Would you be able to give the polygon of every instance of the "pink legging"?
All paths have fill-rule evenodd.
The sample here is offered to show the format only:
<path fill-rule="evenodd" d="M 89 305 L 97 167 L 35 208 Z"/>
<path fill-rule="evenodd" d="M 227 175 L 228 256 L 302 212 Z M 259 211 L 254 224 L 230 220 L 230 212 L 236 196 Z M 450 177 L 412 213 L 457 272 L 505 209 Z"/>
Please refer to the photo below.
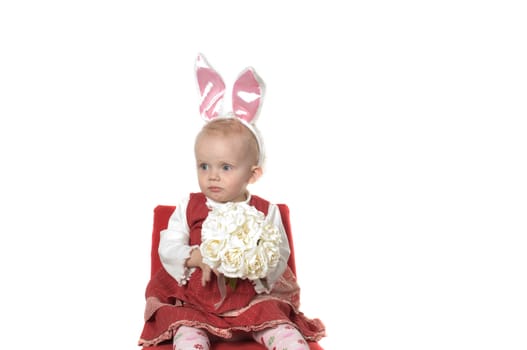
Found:
<path fill-rule="evenodd" d="M 258 342 L 264 345 L 269 350 L 309 350 L 309 347 L 306 341 L 300 332 L 293 326 L 285 324 L 281 324 L 273 328 L 264 329 L 264 330 L 253 333 L 253 338 Z"/>
<path fill-rule="evenodd" d="M 299 331 L 293 326 L 283 324 L 275 327 L 252 333 L 253 338 L 258 342 L 264 345 L 269 350 L 309 350 L 309 346 Z M 181 326 L 177 331 L 173 339 L 173 350 L 210 350 L 210 341 L 206 332 L 202 329 L 184 326 Z"/>
<path fill-rule="evenodd" d="M 173 350 L 210 350 L 210 342 L 207 333 L 202 329 L 184 326 L 181 326 L 177 331 L 173 338 Z"/>

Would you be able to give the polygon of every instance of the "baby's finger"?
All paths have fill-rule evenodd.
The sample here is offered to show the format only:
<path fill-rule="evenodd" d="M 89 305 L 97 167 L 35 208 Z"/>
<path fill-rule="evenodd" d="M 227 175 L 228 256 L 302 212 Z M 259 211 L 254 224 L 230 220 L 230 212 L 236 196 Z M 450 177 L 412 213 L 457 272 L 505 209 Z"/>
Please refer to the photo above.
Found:
<path fill-rule="evenodd" d="M 211 270 L 208 266 L 204 266 L 203 268 L 202 266 L 202 286 L 204 286 L 210 281 L 211 275 Z"/>

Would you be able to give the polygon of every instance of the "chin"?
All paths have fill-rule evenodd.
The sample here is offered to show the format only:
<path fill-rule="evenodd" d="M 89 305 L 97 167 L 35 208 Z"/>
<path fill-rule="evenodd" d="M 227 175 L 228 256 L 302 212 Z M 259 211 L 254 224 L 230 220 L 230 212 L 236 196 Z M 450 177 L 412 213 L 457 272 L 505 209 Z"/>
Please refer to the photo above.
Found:
<path fill-rule="evenodd" d="M 226 200 L 224 196 L 220 194 L 216 193 L 206 193 L 206 196 L 211 199 L 217 202 L 223 203 L 229 201 L 227 200 Z"/>

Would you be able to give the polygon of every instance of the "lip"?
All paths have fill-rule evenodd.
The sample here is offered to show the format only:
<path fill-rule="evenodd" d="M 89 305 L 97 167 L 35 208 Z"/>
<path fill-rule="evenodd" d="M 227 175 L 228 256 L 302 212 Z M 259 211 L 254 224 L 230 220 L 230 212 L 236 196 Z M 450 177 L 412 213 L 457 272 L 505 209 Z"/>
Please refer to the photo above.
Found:
<path fill-rule="evenodd" d="M 211 192 L 216 193 L 221 191 L 221 187 L 214 186 L 210 186 L 209 188 L 208 186 L 208 190 Z"/>

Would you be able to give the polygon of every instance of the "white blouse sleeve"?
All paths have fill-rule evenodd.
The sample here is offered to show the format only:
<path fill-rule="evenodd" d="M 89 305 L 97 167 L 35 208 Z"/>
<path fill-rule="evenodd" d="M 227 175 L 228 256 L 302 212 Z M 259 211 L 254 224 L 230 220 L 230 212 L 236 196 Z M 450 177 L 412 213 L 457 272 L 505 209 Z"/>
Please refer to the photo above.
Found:
<path fill-rule="evenodd" d="M 275 283 L 282 274 L 283 274 L 287 267 L 287 263 L 290 255 L 290 248 L 286 232 L 282 222 L 279 207 L 275 204 L 270 204 L 267 216 L 266 221 L 273 223 L 279 230 L 282 239 L 280 245 L 280 260 L 274 270 L 270 271 L 266 278 L 253 281 L 255 289 L 257 293 L 270 293 Z"/>
<path fill-rule="evenodd" d="M 186 211 L 189 199 L 190 198 L 186 198 L 177 205 L 175 210 L 169 220 L 167 229 L 160 231 L 160 241 L 158 249 L 160 260 L 165 270 L 181 285 L 185 284 L 195 268 L 185 268 L 185 262 L 190 256 L 191 251 L 198 246 L 189 246 L 189 229 L 186 217 Z"/>

